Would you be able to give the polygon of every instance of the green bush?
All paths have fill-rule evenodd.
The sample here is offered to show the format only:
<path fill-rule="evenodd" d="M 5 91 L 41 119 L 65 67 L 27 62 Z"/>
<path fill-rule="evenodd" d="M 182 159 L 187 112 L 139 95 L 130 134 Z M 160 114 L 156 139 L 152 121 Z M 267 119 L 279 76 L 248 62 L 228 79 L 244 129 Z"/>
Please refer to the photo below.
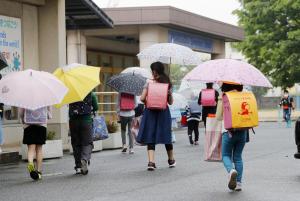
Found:
<path fill-rule="evenodd" d="M 107 120 L 106 123 L 108 131 L 108 133 L 114 133 L 118 131 L 119 127 L 118 123 L 115 121 L 111 121 Z"/>
<path fill-rule="evenodd" d="M 47 138 L 45 139 L 50 140 L 54 140 L 54 139 L 56 135 L 55 131 L 48 131 L 47 136 Z"/>

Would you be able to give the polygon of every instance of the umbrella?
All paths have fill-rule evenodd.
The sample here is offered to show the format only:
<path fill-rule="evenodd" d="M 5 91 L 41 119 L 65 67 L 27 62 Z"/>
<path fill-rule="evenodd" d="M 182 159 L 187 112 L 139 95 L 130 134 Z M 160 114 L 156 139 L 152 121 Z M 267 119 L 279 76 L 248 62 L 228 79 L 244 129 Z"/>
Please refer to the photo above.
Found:
<path fill-rule="evenodd" d="M 63 105 L 81 101 L 87 96 L 87 94 L 91 92 L 96 86 L 100 84 L 100 68 L 98 67 L 93 67 L 81 64 L 74 63 L 57 69 L 56 70 L 53 74 L 65 84 L 69 90 L 68 94 L 66 95 L 62 101 L 57 107 L 59 107 Z"/>
<path fill-rule="evenodd" d="M 170 107 L 171 110 L 182 109 L 183 109 L 187 106 L 188 102 L 186 98 L 180 94 L 177 93 L 173 93 L 173 103 Z"/>
<path fill-rule="evenodd" d="M 144 68 L 138 67 L 129 67 L 127 68 L 120 73 L 131 73 L 138 74 L 148 79 L 153 79 L 152 73 L 148 70 Z"/>
<path fill-rule="evenodd" d="M 190 81 L 194 81 L 196 80 L 206 82 L 224 82 L 233 83 L 252 86 L 256 86 L 267 87 L 271 88 L 272 86 L 268 79 L 255 67 L 245 62 L 231 59 L 216 59 L 218 60 L 213 60 L 205 62 L 201 64 L 195 68 L 184 77 L 184 80 Z"/>
<path fill-rule="evenodd" d="M 172 43 L 157 43 L 159 44 L 155 44 L 148 47 L 143 50 L 137 55 L 140 60 L 144 59 L 152 61 L 159 61 L 166 64 L 170 64 L 189 65 L 197 65 L 201 63 L 200 57 L 191 49 L 190 48 Z"/>
<path fill-rule="evenodd" d="M 198 96 L 201 90 L 206 88 L 206 87 L 205 83 L 197 81 L 190 81 L 182 80 L 182 81 L 179 88 L 177 92 L 185 97 L 189 98 L 193 96 L 193 97 Z"/>
<path fill-rule="evenodd" d="M 6 105 L 14 106 L 28 109 L 33 110 L 43 107 L 53 105 L 61 102 L 64 97 L 68 91 L 67 87 L 59 80 L 53 75 L 47 72 L 37 71 L 29 69 L 24 71 L 13 72 L 3 77 L 0 83 L 0 101 Z"/>
<path fill-rule="evenodd" d="M 7 62 L 5 58 L 1 52 L 0 53 L 0 70 L 1 70 L 6 67 L 8 66 Z"/>
<path fill-rule="evenodd" d="M 117 75 L 113 76 L 108 80 L 107 85 L 111 87 L 117 91 L 131 94 L 136 95 L 141 95 L 142 92 L 147 79 L 146 78 L 141 76 L 141 75 L 130 73 L 124 73 Z"/>

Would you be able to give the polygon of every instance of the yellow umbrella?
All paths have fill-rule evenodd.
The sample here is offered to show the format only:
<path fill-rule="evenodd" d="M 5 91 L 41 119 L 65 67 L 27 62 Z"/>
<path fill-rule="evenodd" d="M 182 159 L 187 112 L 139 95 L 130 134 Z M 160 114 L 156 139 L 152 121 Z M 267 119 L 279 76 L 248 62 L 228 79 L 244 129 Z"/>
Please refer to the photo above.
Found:
<path fill-rule="evenodd" d="M 81 101 L 85 98 L 87 94 L 91 92 L 96 86 L 100 84 L 100 80 L 99 76 L 100 72 L 100 68 L 98 67 L 94 67 L 81 64 L 77 64 L 75 63 L 64 67 L 56 69 L 54 73 L 53 74 L 65 84 L 69 90 L 69 91 L 60 104 L 56 105 L 56 107 L 60 107 L 63 105 Z"/>

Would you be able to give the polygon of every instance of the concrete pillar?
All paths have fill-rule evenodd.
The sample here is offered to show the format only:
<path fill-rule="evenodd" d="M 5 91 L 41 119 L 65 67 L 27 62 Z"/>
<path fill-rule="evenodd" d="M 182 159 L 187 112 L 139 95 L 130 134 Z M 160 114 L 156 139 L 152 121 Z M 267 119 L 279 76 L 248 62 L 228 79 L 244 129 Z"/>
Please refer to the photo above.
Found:
<path fill-rule="evenodd" d="M 69 30 L 71 31 L 67 31 L 67 62 L 68 64 L 75 63 L 87 64 L 87 52 L 86 54 L 87 47 L 86 42 L 86 38 L 82 31 L 78 30 Z"/>
<path fill-rule="evenodd" d="M 39 7 L 39 59 L 40 69 L 44 71 L 52 72 L 58 67 L 66 65 L 66 41 L 65 18 L 65 0 L 46 0 L 44 6 Z M 63 140 L 65 146 L 68 142 L 68 116 L 67 107 L 65 106 L 59 109 L 53 107 L 53 119 L 49 121 L 48 128 L 49 131 L 56 131 L 56 138 Z"/>
<path fill-rule="evenodd" d="M 213 52 L 215 53 L 211 54 L 211 58 L 212 60 L 215 59 L 222 59 L 226 57 L 225 45 L 225 41 L 215 40 L 214 41 Z"/>
<path fill-rule="evenodd" d="M 155 25 L 143 25 L 145 26 L 140 26 L 139 33 L 139 43 L 140 51 L 141 51 L 145 48 L 157 43 L 167 43 L 168 41 L 168 30 L 165 28 Z M 144 68 L 149 68 L 151 63 L 151 61 L 144 60 L 140 60 L 140 66 Z"/>

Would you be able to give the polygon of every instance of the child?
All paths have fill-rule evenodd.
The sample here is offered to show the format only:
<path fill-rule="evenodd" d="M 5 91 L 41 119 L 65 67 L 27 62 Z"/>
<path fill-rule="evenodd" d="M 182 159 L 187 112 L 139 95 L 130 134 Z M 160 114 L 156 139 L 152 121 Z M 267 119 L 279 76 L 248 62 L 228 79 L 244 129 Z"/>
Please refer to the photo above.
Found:
<path fill-rule="evenodd" d="M 148 171 L 152 171 L 156 169 L 156 165 L 154 161 L 154 157 L 155 147 L 156 144 L 165 144 L 168 156 L 168 163 L 170 168 L 175 167 L 176 163 L 173 154 L 173 148 L 172 139 L 171 132 L 172 134 L 171 127 L 171 115 L 168 106 L 166 109 L 158 110 L 154 110 L 146 108 L 141 122 L 139 133 L 137 139 L 138 143 L 147 144 L 148 156 L 149 163 L 148 164 Z M 170 79 L 164 72 L 164 65 L 160 62 L 156 62 L 151 64 L 151 68 L 154 80 L 154 82 L 161 83 L 165 83 L 169 84 L 168 97 L 168 103 L 172 106 L 173 100 L 172 91 L 171 93 L 172 85 Z M 146 102 L 148 94 L 148 82 L 144 88 L 141 98 L 141 102 Z"/>
<path fill-rule="evenodd" d="M 199 145 L 199 141 L 198 143 L 199 137 L 199 125 L 201 113 L 202 108 L 200 106 L 197 101 L 189 101 L 189 103 L 186 107 L 187 118 L 188 130 L 189 141 L 191 145 Z M 193 142 L 192 136 L 193 130 L 195 134 L 195 137 Z"/>
<path fill-rule="evenodd" d="M 20 109 L 20 115 L 23 123 L 24 131 L 23 144 L 26 144 L 28 147 L 28 163 L 27 168 L 32 179 L 34 180 L 38 180 L 42 178 L 42 163 L 43 159 L 42 146 L 46 143 L 47 127 L 47 120 L 52 118 L 50 107 L 44 107 L 36 110 Z M 33 162 L 34 160 L 34 155 L 36 158 L 36 166 Z"/>

